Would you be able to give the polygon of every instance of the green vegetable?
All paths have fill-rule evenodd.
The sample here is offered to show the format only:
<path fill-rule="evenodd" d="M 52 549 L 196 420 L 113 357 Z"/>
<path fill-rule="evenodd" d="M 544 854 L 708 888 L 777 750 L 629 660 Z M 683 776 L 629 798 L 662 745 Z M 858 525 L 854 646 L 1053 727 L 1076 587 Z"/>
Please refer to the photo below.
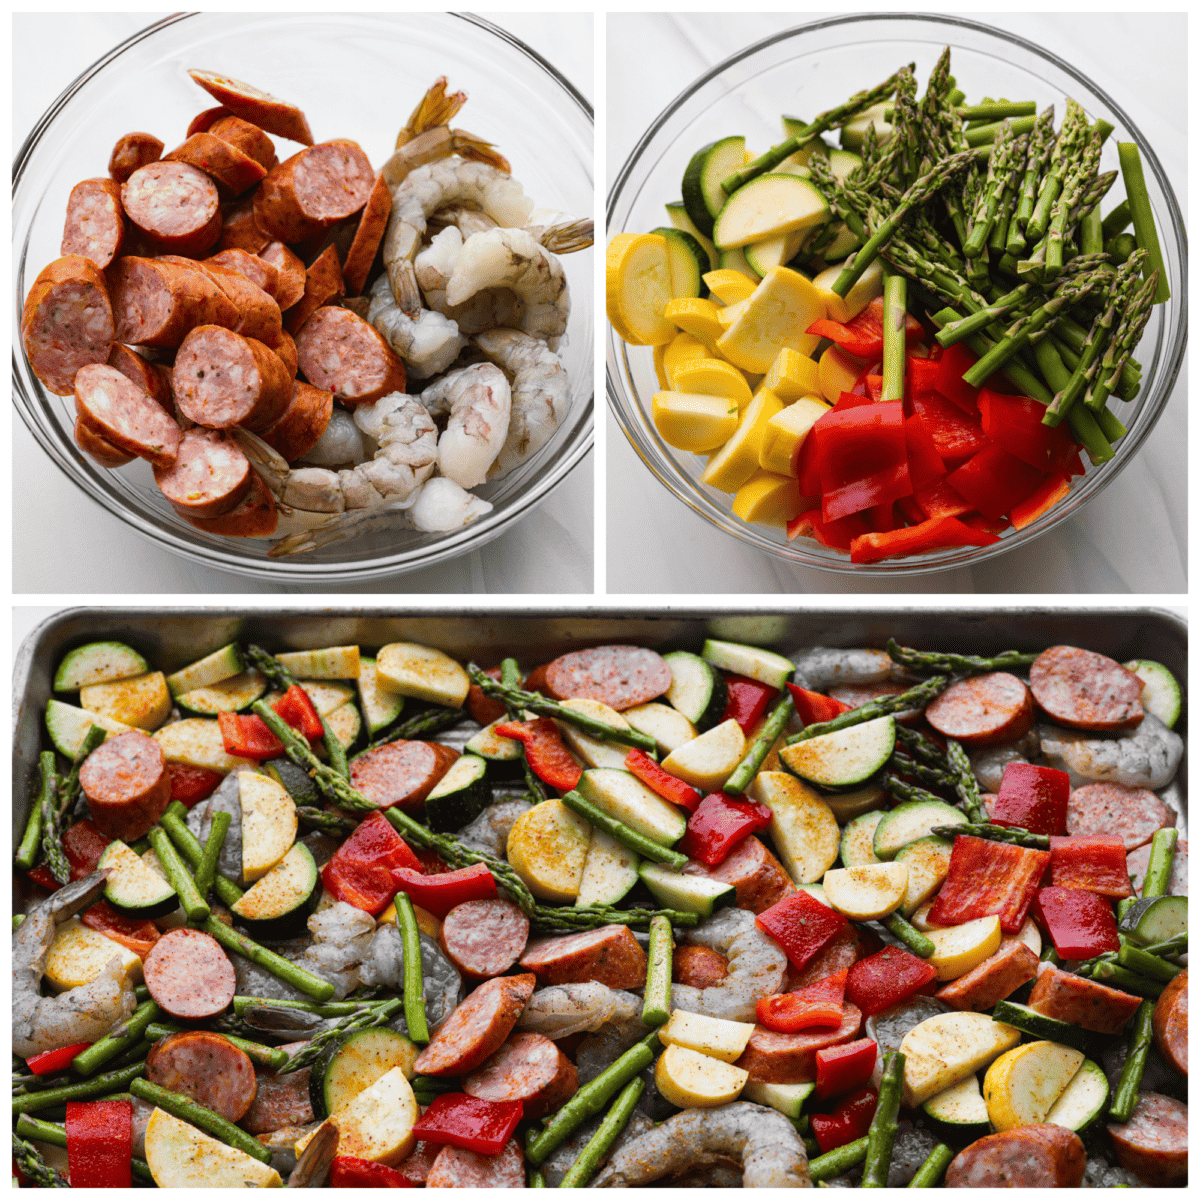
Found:
<path fill-rule="evenodd" d="M 18 868 L 27 870 L 33 868 L 38 860 L 41 843 L 43 805 L 40 800 L 36 798 L 31 801 L 26 827 L 14 858 L 15 864 Z"/>
<path fill-rule="evenodd" d="M 281 1049 L 264 1045 L 222 1031 L 221 1036 L 248 1055 L 253 1060 L 273 1070 L 278 1070 L 285 1066 L 289 1059 L 288 1053 Z M 175 1033 L 186 1031 L 184 1026 L 153 1022 L 145 1029 L 145 1038 L 152 1043 Z"/>
<path fill-rule="evenodd" d="M 70 879 L 70 867 L 62 847 L 60 811 L 55 803 L 57 786 L 55 756 L 53 751 L 42 751 L 39 761 L 41 781 L 38 805 L 41 812 L 42 852 L 48 869 L 59 884 L 65 885 Z"/>
<path fill-rule="evenodd" d="M 228 1145 L 263 1163 L 270 1163 L 272 1152 L 254 1137 L 222 1117 L 185 1096 L 136 1077 L 130 1084 L 130 1093 L 203 1130 Z"/>
<path fill-rule="evenodd" d="M 338 1017 L 351 1015 L 379 1007 L 390 1002 L 386 1000 L 332 1001 L 324 1003 L 294 999 L 265 999 L 258 997 L 236 995 L 233 1000 L 232 1007 L 235 1016 L 240 1017 L 248 1008 L 292 1008 L 311 1013 L 324 1018 Z"/>
<path fill-rule="evenodd" d="M 144 1064 L 139 1062 L 118 1070 L 86 1080 L 13 1097 L 12 1104 L 13 1115 L 49 1108 L 72 1101 L 102 1098 L 123 1090 L 144 1072 Z"/>
<path fill-rule="evenodd" d="M 1156 270 L 1158 278 L 1152 303 L 1162 303 L 1171 297 L 1161 249 L 1145 182 L 1139 149 L 1136 143 L 1118 142 L 1117 147 L 1119 160 L 1138 246 L 1146 250 L 1149 256 L 1144 272 L 1146 279 Z"/>
<path fill-rule="evenodd" d="M 148 837 L 168 882 L 178 895 L 179 902 L 189 922 L 200 923 L 207 919 L 211 911 L 165 830 L 157 826 L 148 831 Z"/>
<path fill-rule="evenodd" d="M 909 1183 L 908 1188 L 937 1187 L 956 1153 L 948 1145 L 939 1143 L 930 1154 Z"/>
<path fill-rule="evenodd" d="M 146 1000 L 139 1005 L 127 1020 L 118 1029 L 102 1038 L 80 1053 L 72 1060 L 72 1070 L 83 1076 L 91 1075 L 98 1067 L 135 1046 L 142 1041 L 146 1027 L 160 1015 L 159 1007 L 151 1000 Z"/>
<path fill-rule="evenodd" d="M 314 1064 L 332 1047 L 340 1045 L 352 1032 L 385 1024 L 403 1007 L 403 1000 L 396 998 L 381 1004 L 362 1009 L 340 1020 L 337 1025 L 314 1035 L 303 1048 L 290 1056 L 284 1067 L 279 1070 L 279 1074 L 286 1074 Z"/>
<path fill-rule="evenodd" d="M 409 1036 L 417 1045 L 426 1045 L 430 1039 L 426 1018 L 423 994 L 423 975 L 420 949 L 419 932 L 411 899 L 405 892 L 399 892 L 395 897 L 396 920 L 403 939 L 403 1005 Z"/>
<path fill-rule="evenodd" d="M 1152 979 L 1169 982 L 1181 972 L 1182 968 L 1136 946 L 1125 937 L 1120 936 L 1121 947 L 1117 954 L 1117 962 L 1129 970 Z"/>
<path fill-rule="evenodd" d="M 892 913 L 884 923 L 886 928 L 912 950 L 917 956 L 926 959 L 932 956 L 936 949 L 935 944 L 916 929 L 898 913 Z"/>
<path fill-rule="evenodd" d="M 897 1129 L 897 1122 L 906 1056 L 898 1051 L 889 1051 L 884 1056 L 882 1081 L 880 1085 L 877 1105 L 868 1135 L 861 1187 L 868 1188 L 886 1188 Z"/>
<path fill-rule="evenodd" d="M 576 1159 L 560 1183 L 560 1188 L 573 1188 L 586 1186 L 588 1181 L 595 1173 L 600 1162 L 627 1124 L 637 1103 L 645 1089 L 645 1082 L 639 1078 L 634 1078 L 623 1089 L 604 1118 L 599 1128 Z"/>
<path fill-rule="evenodd" d="M 562 803 L 597 828 L 602 830 L 615 840 L 643 857 L 681 869 L 688 861 L 687 856 L 665 847 L 606 813 L 574 790 L 563 795 Z"/>
<path fill-rule="evenodd" d="M 672 969 L 673 937 L 670 923 L 664 916 L 655 916 L 650 923 L 647 973 L 641 1017 L 643 1025 L 654 1027 L 662 1026 L 669 1019 Z"/>
<path fill-rule="evenodd" d="M 261 946 L 245 935 L 230 928 L 211 916 L 200 927 L 227 949 L 240 954 L 273 975 L 318 1001 L 328 1000 L 334 993 L 335 989 L 333 984 L 304 970 L 288 960 Z"/>
<path fill-rule="evenodd" d="M 14 1161 L 25 1177 L 37 1187 L 70 1187 L 68 1183 L 59 1172 L 50 1167 L 36 1148 L 14 1132 L 12 1136 Z M 14 1175 L 13 1183 L 15 1187 L 17 1181 Z"/>
<path fill-rule="evenodd" d="M 863 1162 L 866 1155 L 869 1139 L 868 1135 L 809 1160 L 809 1173 L 813 1183 L 819 1183 L 839 1176 Z"/>
<path fill-rule="evenodd" d="M 158 821 L 185 861 L 195 870 L 199 868 L 205 854 L 198 840 L 186 825 L 186 808 L 176 800 L 170 804 Z M 214 875 L 212 889 L 221 903 L 230 908 L 243 896 L 242 890 L 221 875 Z"/>
<path fill-rule="evenodd" d="M 947 761 L 956 778 L 955 789 L 964 810 L 970 820 L 979 823 L 987 823 L 989 819 L 980 795 L 978 783 L 966 752 L 957 740 L 947 739 Z"/>
<path fill-rule="evenodd" d="M 1130 1035 L 1129 1048 L 1121 1073 L 1119 1081 L 1108 1110 L 1108 1116 L 1114 1121 L 1123 1123 L 1129 1120 L 1138 1101 L 1140 1086 L 1152 1042 L 1152 1020 L 1155 1006 L 1147 999 L 1141 1003 L 1135 1015 Z"/>
<path fill-rule="evenodd" d="M 778 702 L 756 737 L 747 749 L 738 765 L 723 786 L 723 791 L 730 795 L 741 795 L 756 777 L 771 748 L 782 733 L 795 710 L 791 694 L 786 693 Z"/>
<path fill-rule="evenodd" d="M 1032 833 L 1026 830 L 988 824 L 969 824 L 962 825 L 939 826 L 930 831 L 938 836 L 950 839 L 960 835 L 978 837 L 999 841 L 1035 849 L 1049 850 L 1049 835 Z"/>
<path fill-rule="evenodd" d="M 907 352 L 906 331 L 907 301 L 907 283 L 903 275 L 889 274 L 884 287 L 883 341 L 882 369 L 883 380 L 881 397 L 883 401 L 903 400 Z"/>
<path fill-rule="evenodd" d="M 221 811 L 212 815 L 210 833 L 204 847 L 200 862 L 195 871 L 195 884 L 197 892 L 203 899 L 212 888 L 215 880 L 217 863 L 232 820 L 231 814 Z"/>

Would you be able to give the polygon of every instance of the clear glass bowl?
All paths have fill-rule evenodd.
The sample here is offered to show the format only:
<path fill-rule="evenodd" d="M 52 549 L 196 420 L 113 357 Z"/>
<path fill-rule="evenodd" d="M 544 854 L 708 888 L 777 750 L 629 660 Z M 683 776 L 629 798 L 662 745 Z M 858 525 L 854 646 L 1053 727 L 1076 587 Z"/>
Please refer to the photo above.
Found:
<path fill-rule="evenodd" d="M 829 108 L 857 90 L 875 85 L 903 64 L 914 61 L 920 89 L 945 45 L 952 47 L 951 70 L 968 97 L 1005 96 L 1054 104 L 1060 118 L 1066 96 L 1079 102 L 1093 121 L 1102 116 L 1116 126 L 1102 153 L 1101 171 L 1117 169 L 1117 141 L 1138 142 L 1172 296 L 1155 308 L 1135 353 L 1143 369 L 1141 392 L 1131 404 L 1114 404 L 1114 410 L 1130 431 L 1116 444 L 1116 458 L 1076 480 L 1069 497 L 1032 525 L 1006 534 L 993 546 L 959 548 L 865 566 L 852 565 L 847 557 L 805 538 L 789 542 L 783 530 L 744 523 L 730 512 L 731 496 L 700 482 L 706 459 L 672 448 L 658 435 L 649 407 L 658 386 L 651 348 L 629 346 L 607 328 L 607 389 L 609 406 L 638 455 L 670 493 L 717 527 L 764 552 L 803 566 L 862 576 L 899 577 L 973 565 L 1025 544 L 1074 515 L 1113 480 L 1138 451 L 1166 405 L 1183 362 L 1187 335 L 1186 234 L 1177 200 L 1157 156 L 1128 117 L 1103 90 L 1062 59 L 1022 38 L 967 19 L 934 15 L 863 15 L 823 20 L 795 28 L 748 46 L 695 81 L 654 120 L 616 177 L 608 197 L 607 237 L 623 231 L 642 232 L 663 224 L 664 204 L 677 198 L 684 169 L 696 149 L 722 135 L 744 133 L 751 148 L 761 151 L 780 139 L 779 114 L 811 115 Z M 1119 176 L 1106 200 L 1105 211 L 1125 195 Z"/>
<path fill-rule="evenodd" d="M 125 41 L 78 78 L 45 113 L 15 157 L 13 204 L 13 397 L 20 416 L 47 454 L 89 496 L 154 543 L 208 566 L 290 584 L 365 580 L 424 567 L 476 548 L 513 527 L 587 456 L 593 436 L 593 254 L 586 252 L 562 256 L 574 302 L 562 355 L 572 385 L 572 408 L 549 445 L 517 471 L 477 492 L 495 506 L 490 514 L 452 535 L 426 534 L 398 527 L 394 518 L 374 522 L 351 538 L 293 558 L 269 558 L 271 540 L 226 538 L 205 534 L 182 520 L 163 499 L 144 461 L 112 472 L 93 463 L 73 443 L 74 400 L 47 392 L 29 369 L 21 348 L 19 324 L 24 296 L 37 273 L 58 255 L 68 192 L 80 179 L 104 173 L 110 148 L 130 128 L 153 131 L 170 146 L 182 141 L 190 118 L 213 102 L 185 74 L 190 66 L 217 69 L 297 102 L 306 112 L 317 139 L 344 136 L 357 140 L 377 167 L 390 155 L 398 131 L 420 96 L 440 73 L 471 97 L 461 115 L 464 128 L 499 145 L 534 204 L 583 217 L 594 212 L 593 110 L 572 84 L 527 45 L 483 19 L 459 13 L 293 14 L 213 14 L 173 15 Z"/>

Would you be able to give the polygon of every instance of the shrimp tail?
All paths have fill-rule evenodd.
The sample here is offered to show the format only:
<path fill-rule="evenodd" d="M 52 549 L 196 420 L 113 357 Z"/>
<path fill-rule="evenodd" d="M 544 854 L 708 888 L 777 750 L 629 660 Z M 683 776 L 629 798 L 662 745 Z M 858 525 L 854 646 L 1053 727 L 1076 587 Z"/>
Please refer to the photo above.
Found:
<path fill-rule="evenodd" d="M 414 109 L 405 125 L 399 132 L 395 146 L 397 150 L 417 136 L 439 126 L 446 126 L 466 103 L 468 97 L 465 92 L 447 93 L 448 80 L 446 76 L 440 76 L 428 90 Z"/>

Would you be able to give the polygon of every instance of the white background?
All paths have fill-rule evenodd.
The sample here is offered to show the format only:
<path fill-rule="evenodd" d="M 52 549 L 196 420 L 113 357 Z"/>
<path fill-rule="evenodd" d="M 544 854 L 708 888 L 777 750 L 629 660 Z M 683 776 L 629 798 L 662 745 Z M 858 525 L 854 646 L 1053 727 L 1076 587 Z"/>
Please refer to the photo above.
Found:
<path fill-rule="evenodd" d="M 476 551 L 430 568 L 357 585 L 273 585 L 191 563 L 149 543 L 87 497 L 61 474 L 14 414 L 13 428 L 13 591 L 17 593 L 287 593 L 317 591 L 379 593 L 508 593 L 591 592 L 593 588 L 593 453 L 538 507 L 513 529 Z M 20 15 L 13 16 L 13 146 L 18 148 L 43 112 L 77 75 L 122 40 L 169 14 L 148 13 Z M 594 101 L 592 26 L 586 14 L 488 14 L 488 18 L 524 41 L 559 69 L 589 101 Z M 103 147 L 94 163 L 80 165 L 80 177 L 104 172 L 109 147 Z"/>
<path fill-rule="evenodd" d="M 980 566 L 898 581 L 850 578 L 792 565 L 759 552 L 714 528 L 675 498 L 643 467 L 612 416 L 608 416 L 607 588 L 610 593 L 947 593 L 1186 592 L 1187 535 L 1187 369 L 1185 365 L 1168 406 L 1134 462 L 1078 516 L 1030 545 Z M 1187 219 L 1187 23 L 1183 14 L 1025 14 L 970 13 L 974 19 L 1013 31 L 1059 55 L 1100 85 L 1131 116 L 1163 163 Z M 692 80 L 739 49 L 777 31 L 827 14 L 796 12 L 785 14 L 725 13 L 611 14 L 608 21 L 606 175 L 611 180 L 651 122 Z"/>

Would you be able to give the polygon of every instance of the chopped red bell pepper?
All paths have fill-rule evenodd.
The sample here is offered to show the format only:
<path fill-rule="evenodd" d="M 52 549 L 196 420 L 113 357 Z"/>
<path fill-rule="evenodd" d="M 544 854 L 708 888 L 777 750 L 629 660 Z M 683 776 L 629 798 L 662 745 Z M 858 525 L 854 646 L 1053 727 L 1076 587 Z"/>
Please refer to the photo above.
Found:
<path fill-rule="evenodd" d="M 849 553 L 854 539 L 871 531 L 861 514 L 856 514 L 834 521 L 824 521 L 820 508 L 815 508 L 802 513 L 787 524 L 787 535 L 790 541 L 799 536 L 811 536 L 823 546 Z"/>
<path fill-rule="evenodd" d="M 816 1070 L 816 1095 L 823 1100 L 860 1089 L 870 1081 L 874 1069 L 878 1047 L 875 1041 L 869 1037 L 836 1046 L 822 1048 L 815 1052 Z"/>
<path fill-rule="evenodd" d="M 842 411 L 859 407 L 869 406 L 875 402 L 869 393 L 867 382 L 872 376 L 863 376 L 863 391 L 860 393 L 856 391 L 842 391 L 834 407 L 834 411 Z"/>
<path fill-rule="evenodd" d="M 999 793 L 991 810 L 991 823 L 1027 829 L 1032 832 L 1060 836 L 1066 835 L 1067 808 L 1071 789 L 1069 774 L 1060 770 L 1023 763 L 1009 763 L 1004 769 Z"/>
<path fill-rule="evenodd" d="M 800 970 L 843 931 L 848 923 L 844 916 L 815 899 L 806 892 L 797 892 L 781 900 L 756 916 L 756 926 L 777 942 L 784 951 L 793 967 Z"/>
<path fill-rule="evenodd" d="M 427 847 L 413 846 L 412 850 L 419 863 L 419 868 L 422 873 L 429 876 L 448 873 L 455 869 L 449 865 L 431 848 Z"/>
<path fill-rule="evenodd" d="M 217 715 L 226 753 L 240 757 L 263 761 L 283 754 L 283 745 L 258 715 L 221 712 Z"/>
<path fill-rule="evenodd" d="M 924 485 L 940 479 L 946 474 L 945 465 L 937 451 L 932 435 L 921 416 L 915 414 L 906 418 L 904 424 L 908 457 L 910 480 L 915 492 Z"/>
<path fill-rule="evenodd" d="M 462 1093 L 450 1093 L 438 1096 L 413 1127 L 413 1133 L 418 1139 L 436 1144 L 448 1144 L 483 1154 L 498 1154 L 512 1135 L 523 1114 L 523 1101 L 485 1101 Z"/>
<path fill-rule="evenodd" d="M 931 359 L 919 357 L 911 353 L 907 356 L 906 365 L 906 394 L 910 396 L 919 391 L 937 390 L 937 379 L 940 368 L 939 363 Z"/>
<path fill-rule="evenodd" d="M 113 941 L 123 945 L 144 960 L 162 935 L 152 921 L 135 919 L 118 912 L 102 899 L 80 913 L 80 921 L 83 926 L 100 932 Z"/>
<path fill-rule="evenodd" d="M 870 1088 L 864 1088 L 846 1097 L 835 1106 L 829 1114 L 814 1113 L 810 1119 L 810 1125 L 821 1152 L 826 1153 L 864 1137 L 869 1131 L 877 1105 L 877 1092 Z"/>
<path fill-rule="evenodd" d="M 895 502 L 896 507 L 906 523 L 911 525 L 920 523 L 926 518 L 926 514 L 922 511 L 915 498 L 910 496 L 901 498 Z"/>
<path fill-rule="evenodd" d="M 1052 887 L 1073 888 L 1089 891 L 1113 899 L 1124 899 L 1134 896 L 1128 873 L 1126 852 L 1123 839 L 1113 835 L 1077 835 L 1069 837 L 1051 836 L 1050 841 Z"/>
<path fill-rule="evenodd" d="M 1093 892 L 1071 888 L 1054 886 L 1039 889 L 1033 906 L 1035 918 L 1048 932 L 1060 959 L 1082 960 L 1120 949 L 1115 918 L 1110 900 Z"/>
<path fill-rule="evenodd" d="M 798 717 L 805 726 L 830 720 L 841 713 L 849 710 L 850 706 L 831 697 L 807 690 L 789 682 L 787 688 L 792 696 Z"/>
<path fill-rule="evenodd" d="M 883 375 L 869 374 L 866 378 L 867 395 L 870 400 L 877 403 L 882 401 L 883 383 Z"/>
<path fill-rule="evenodd" d="M 101 855 L 113 839 L 101 831 L 90 818 L 85 818 L 68 827 L 62 835 L 63 850 L 68 863 L 71 881 L 81 879 L 94 872 Z M 30 879 L 48 891 L 56 891 L 60 886 L 43 864 L 27 873 Z"/>
<path fill-rule="evenodd" d="M 407 867 L 393 869 L 392 874 L 397 890 L 406 892 L 413 902 L 442 919 L 454 908 L 467 901 L 494 898 L 497 894 L 496 881 L 485 863 L 476 863 L 469 867 L 430 876 Z"/>
<path fill-rule="evenodd" d="M 28 1066 L 33 1075 L 48 1076 L 67 1070 L 76 1056 L 91 1046 L 91 1042 L 82 1042 L 69 1046 L 44 1052 L 26 1060 Z"/>
<path fill-rule="evenodd" d="M 377 812 L 367 817 L 341 845 L 321 872 L 324 885 L 335 898 L 378 917 L 399 888 L 392 874 L 398 869 L 407 868 L 419 873 L 420 864 L 410 848 L 381 813 Z"/>
<path fill-rule="evenodd" d="M 1006 531 L 1012 525 L 1007 517 L 991 518 L 986 517 L 978 513 L 972 512 L 962 517 L 963 523 L 973 529 L 982 531 L 998 537 Z"/>
<path fill-rule="evenodd" d="M 690 812 L 694 811 L 701 802 L 701 794 L 694 788 L 667 772 L 654 760 L 642 751 L 636 748 L 629 751 L 625 760 L 625 767 L 651 790 L 664 799 L 685 808 Z"/>
<path fill-rule="evenodd" d="M 766 805 L 740 797 L 734 797 L 721 793 L 712 793 L 704 798 L 689 819 L 683 836 L 675 848 L 681 853 L 710 867 L 720 865 L 738 844 L 751 834 L 769 825 L 773 813 Z"/>
<path fill-rule="evenodd" d="M 888 945 L 876 953 L 858 961 L 849 968 L 846 984 L 846 998 L 867 1017 L 910 998 L 937 977 L 937 971 L 930 964 L 900 947 Z"/>
<path fill-rule="evenodd" d="M 1076 445 L 1066 424 L 1054 427 L 1041 424 L 1047 408 L 1038 401 L 1024 397 L 1003 395 L 985 388 L 980 392 L 979 407 L 983 430 L 990 440 L 1021 461 L 1041 472 L 1062 473 L 1076 451 Z"/>
<path fill-rule="evenodd" d="M 213 793 L 225 777 L 221 772 L 177 762 L 168 762 L 166 765 L 171 784 L 171 802 L 178 801 L 189 809 Z"/>
<path fill-rule="evenodd" d="M 842 1021 L 847 968 L 796 991 L 763 997 L 756 1002 L 757 1021 L 774 1032 L 791 1033 L 814 1027 L 838 1027 Z"/>
<path fill-rule="evenodd" d="M 896 509 L 898 501 L 894 501 L 872 507 L 867 513 L 867 518 L 872 532 L 880 533 L 893 531 L 904 524 L 898 516 Z"/>
<path fill-rule="evenodd" d="M 934 390 L 961 410 L 972 416 L 976 414 L 980 389 L 965 382 L 962 377 L 977 361 L 976 356 L 962 343 L 956 343 L 945 350 L 938 364 L 938 372 Z"/>
<path fill-rule="evenodd" d="M 853 394 L 863 398 L 869 400 L 867 381 L 868 376 L 881 374 L 882 368 L 882 358 L 877 358 L 862 368 L 850 390 Z"/>
<path fill-rule="evenodd" d="M 1070 491 L 1069 480 L 1065 474 L 1057 474 L 1048 477 L 1035 491 L 1012 507 L 1010 517 L 1014 528 L 1021 529 L 1031 524 L 1068 496 Z"/>
<path fill-rule="evenodd" d="M 912 555 L 950 547 L 991 545 L 1000 539 L 996 536 L 981 530 L 976 530 L 954 517 L 944 516 L 929 519 L 917 525 L 887 533 L 869 533 L 854 539 L 851 548 L 851 561 L 858 563 L 873 562 L 883 558 Z"/>
<path fill-rule="evenodd" d="M 822 516 L 825 521 L 836 520 L 911 493 L 902 402 L 891 401 L 823 415 L 813 426 L 806 440 L 815 439 L 816 464 L 821 483 Z"/>
<path fill-rule="evenodd" d="M 917 488 L 914 494 L 915 501 L 922 513 L 921 520 L 942 517 L 957 517 L 971 512 L 970 505 L 947 483 L 944 477 L 936 481 Z"/>
<path fill-rule="evenodd" d="M 948 476 L 948 483 L 971 504 L 972 508 L 986 516 L 997 518 L 1006 516 L 1013 506 L 1028 497 L 1044 480 L 1043 473 L 1016 458 L 998 445 L 988 445 Z"/>
<path fill-rule="evenodd" d="M 825 319 L 818 320 L 808 327 L 808 333 L 832 340 L 845 352 L 861 359 L 877 359 L 883 354 L 883 297 L 876 297 L 867 307 L 846 323 Z M 925 334 L 920 324 L 914 317 L 906 313 L 905 337 L 908 343 L 918 343 Z"/>
<path fill-rule="evenodd" d="M 947 875 L 928 915 L 931 925 L 951 926 L 989 915 L 999 915 L 1002 932 L 1013 935 L 1019 931 L 1050 860 L 1049 852 L 1031 849 L 960 834 L 954 841 Z"/>
<path fill-rule="evenodd" d="M 334 1158 L 329 1175 L 329 1187 L 334 1188 L 409 1188 L 418 1186 L 393 1167 L 380 1163 L 349 1156 L 338 1155 Z"/>
<path fill-rule="evenodd" d="M 271 706 L 288 725 L 304 734 L 311 742 L 324 736 L 324 728 L 310 695 L 298 684 L 292 684 L 284 694 Z"/>
<path fill-rule="evenodd" d="M 931 435 L 938 454 L 949 463 L 965 461 L 988 445 L 979 419 L 966 413 L 955 404 L 935 391 L 913 395 L 912 402 L 913 413 L 921 417 Z"/>
<path fill-rule="evenodd" d="M 71 1188 L 131 1188 L 132 1138 L 132 1105 L 126 1101 L 112 1100 L 99 1100 L 87 1102 L 67 1102 L 65 1126 Z"/>
<path fill-rule="evenodd" d="M 498 734 L 521 742 L 530 768 L 542 782 L 563 792 L 569 791 L 577 786 L 584 770 L 568 750 L 553 720 L 544 717 L 525 721 L 506 722 L 494 728 Z"/>
<path fill-rule="evenodd" d="M 722 720 L 736 719 L 744 734 L 748 735 L 778 695 L 778 690 L 768 685 L 747 677 L 730 673 L 724 673 L 728 699 Z"/>

